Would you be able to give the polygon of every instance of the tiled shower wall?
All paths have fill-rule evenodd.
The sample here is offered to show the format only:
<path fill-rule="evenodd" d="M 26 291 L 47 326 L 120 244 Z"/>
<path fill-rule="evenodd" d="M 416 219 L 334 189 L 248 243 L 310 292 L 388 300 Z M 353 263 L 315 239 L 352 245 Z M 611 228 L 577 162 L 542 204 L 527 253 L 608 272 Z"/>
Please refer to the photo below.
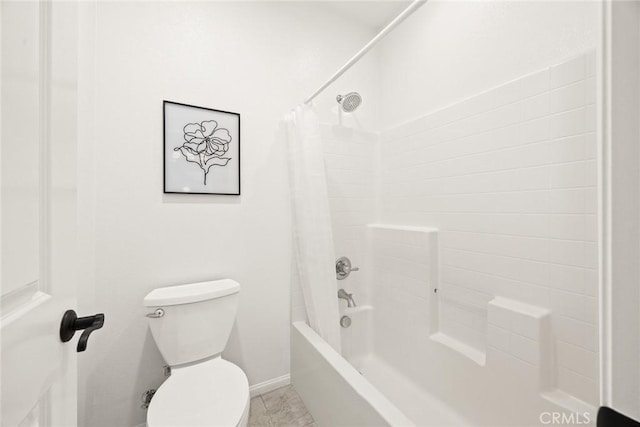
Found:
<path fill-rule="evenodd" d="M 375 133 L 362 131 L 339 125 L 324 124 L 320 127 L 323 143 L 331 217 L 333 225 L 333 235 L 336 257 L 347 256 L 351 259 L 354 267 L 364 264 L 366 246 L 366 226 L 374 220 L 373 194 L 374 190 L 374 165 L 375 143 L 379 136 Z M 368 288 L 364 281 L 364 272 L 354 272 L 351 276 L 337 284 L 353 294 L 356 301 L 366 301 Z M 292 286 L 292 321 L 306 320 L 306 313 L 302 296 L 299 286 Z"/>
<path fill-rule="evenodd" d="M 555 343 L 557 388 L 591 403 L 597 403 L 597 227 L 595 75 L 595 54 L 591 52 L 506 84 L 385 132 L 379 138 L 378 190 L 380 223 L 437 227 L 440 231 L 439 331 L 482 351 L 487 347 L 487 304 L 495 295 L 550 309 Z M 355 209 L 346 200 L 341 202 L 342 209 Z"/>

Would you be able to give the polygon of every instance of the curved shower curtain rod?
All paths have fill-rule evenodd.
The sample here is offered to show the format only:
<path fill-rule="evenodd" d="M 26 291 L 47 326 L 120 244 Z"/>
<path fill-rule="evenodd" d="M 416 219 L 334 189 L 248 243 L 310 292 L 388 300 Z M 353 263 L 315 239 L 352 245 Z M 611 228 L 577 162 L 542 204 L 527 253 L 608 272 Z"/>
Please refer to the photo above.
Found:
<path fill-rule="evenodd" d="M 304 103 L 308 104 L 323 91 L 356 63 L 363 56 L 379 42 L 383 38 L 405 19 L 428 1 L 426 0 L 414 0 L 408 7 L 395 18 L 359 51 L 329 78 L 328 81 L 318 88 Z"/>

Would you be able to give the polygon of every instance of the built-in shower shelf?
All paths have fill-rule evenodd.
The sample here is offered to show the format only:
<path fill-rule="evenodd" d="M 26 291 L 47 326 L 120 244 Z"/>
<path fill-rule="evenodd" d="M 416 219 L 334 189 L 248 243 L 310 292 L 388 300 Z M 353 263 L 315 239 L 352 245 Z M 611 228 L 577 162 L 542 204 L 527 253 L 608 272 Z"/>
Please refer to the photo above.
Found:
<path fill-rule="evenodd" d="M 486 353 L 479 350 L 473 347 L 442 332 L 438 332 L 430 335 L 430 339 L 443 345 L 461 354 L 481 366 L 485 366 L 486 360 Z"/>

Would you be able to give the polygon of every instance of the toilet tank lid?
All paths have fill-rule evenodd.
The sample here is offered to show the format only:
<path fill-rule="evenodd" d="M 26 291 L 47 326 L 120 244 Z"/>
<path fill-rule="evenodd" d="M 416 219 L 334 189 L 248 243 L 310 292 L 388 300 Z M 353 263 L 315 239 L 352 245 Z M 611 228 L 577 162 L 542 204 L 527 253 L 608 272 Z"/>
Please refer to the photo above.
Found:
<path fill-rule="evenodd" d="M 241 290 L 238 282 L 230 279 L 223 279 L 221 280 L 209 281 L 182 285 L 159 288 L 155 289 L 146 295 L 144 299 L 144 306 L 151 307 L 185 304 L 218 298 L 237 293 Z"/>

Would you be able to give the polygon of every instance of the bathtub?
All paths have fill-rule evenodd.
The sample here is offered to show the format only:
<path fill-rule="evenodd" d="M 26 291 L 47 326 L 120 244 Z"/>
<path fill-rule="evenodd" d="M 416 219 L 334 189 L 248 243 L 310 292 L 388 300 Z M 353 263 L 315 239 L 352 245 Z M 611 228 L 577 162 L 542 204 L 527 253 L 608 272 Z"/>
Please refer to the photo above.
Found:
<path fill-rule="evenodd" d="M 539 376 L 539 370 L 501 352 L 489 349 L 486 360 L 480 360 L 442 334 L 436 333 L 426 337 L 410 337 L 412 328 L 396 326 L 395 333 L 388 335 L 376 321 L 390 324 L 389 313 L 377 315 L 374 306 L 365 305 L 352 309 L 341 309 L 341 315 L 351 316 L 351 327 L 342 330 L 342 355 L 337 352 L 303 321 L 291 323 L 291 381 L 318 425 L 327 427 L 412 426 L 461 426 L 524 427 L 549 425 L 545 420 L 557 413 L 564 414 L 565 419 L 576 421 L 562 424 L 576 426 L 595 425 L 597 411 L 595 407 L 552 387 L 540 387 L 544 382 Z M 392 317 L 402 321 L 402 314 L 394 313 Z"/>
<path fill-rule="evenodd" d="M 410 420 L 357 370 L 319 336 L 304 322 L 293 322 L 292 330 L 291 382 L 309 410 L 318 426 L 411 426 L 416 425 Z"/>
<path fill-rule="evenodd" d="M 496 366 L 510 363 L 506 360 L 497 360 L 493 366 L 480 366 L 470 358 L 460 358 L 455 349 L 431 339 L 433 351 L 424 353 L 424 373 L 432 378 L 433 390 L 443 396 L 449 396 L 451 405 L 424 386 L 420 378 L 413 378 L 376 353 L 371 343 L 372 331 L 365 328 L 372 326 L 373 306 L 364 306 L 354 310 L 344 310 L 342 314 L 352 317 L 352 326 L 343 333 L 343 356 L 337 352 L 304 322 L 293 322 L 291 329 L 291 382 L 303 400 L 318 426 L 334 427 L 407 426 L 500 426 L 509 427 L 542 426 L 545 414 L 564 413 L 578 422 L 564 425 L 595 425 L 595 408 L 570 397 L 553 392 L 541 393 L 526 384 L 532 381 L 530 372 L 522 372 L 517 368 L 506 375 L 496 370 Z M 424 348 L 413 348 L 414 352 L 422 352 Z"/>
<path fill-rule="evenodd" d="M 565 420 L 575 420 L 574 425 L 594 425 L 597 408 L 581 396 L 568 393 L 558 380 L 550 308 L 531 305 L 512 298 L 497 296 L 472 304 L 456 299 L 444 289 L 438 289 L 438 229 L 430 228 L 370 225 L 367 245 L 371 253 L 362 270 L 366 274 L 341 285 L 353 293 L 358 306 L 349 308 L 344 301 L 339 301 L 340 315 L 352 318 L 350 327 L 341 329 L 341 354 L 337 353 L 303 321 L 293 323 L 291 333 L 291 380 L 319 426 L 485 426 L 518 427 L 547 425 L 552 413 L 562 413 Z"/>
<path fill-rule="evenodd" d="M 371 327 L 373 311 L 372 305 L 343 310 L 341 314 L 351 316 L 352 325 L 342 330 L 342 355 L 338 353 L 304 322 L 293 322 L 292 327 L 291 381 L 319 426 L 444 426 L 472 425 L 440 401 L 419 388 L 409 379 L 374 355 L 372 344 Z M 421 416 L 410 418 L 406 413 L 429 413 L 428 417 Z"/>

